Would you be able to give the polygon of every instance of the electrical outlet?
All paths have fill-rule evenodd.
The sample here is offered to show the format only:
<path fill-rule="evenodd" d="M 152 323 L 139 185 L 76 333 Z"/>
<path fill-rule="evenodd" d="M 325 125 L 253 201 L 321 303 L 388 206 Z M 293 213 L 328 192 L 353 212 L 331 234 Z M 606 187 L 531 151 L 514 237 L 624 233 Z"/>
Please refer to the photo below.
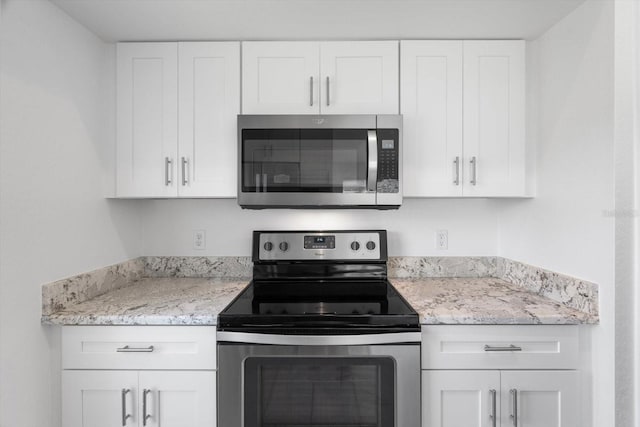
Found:
<path fill-rule="evenodd" d="M 446 230 L 437 230 L 436 233 L 436 249 L 439 250 L 447 250 L 448 248 L 448 231 Z"/>
<path fill-rule="evenodd" d="M 205 230 L 194 230 L 193 233 L 193 248 L 197 250 L 202 250 L 206 249 L 206 234 Z"/>

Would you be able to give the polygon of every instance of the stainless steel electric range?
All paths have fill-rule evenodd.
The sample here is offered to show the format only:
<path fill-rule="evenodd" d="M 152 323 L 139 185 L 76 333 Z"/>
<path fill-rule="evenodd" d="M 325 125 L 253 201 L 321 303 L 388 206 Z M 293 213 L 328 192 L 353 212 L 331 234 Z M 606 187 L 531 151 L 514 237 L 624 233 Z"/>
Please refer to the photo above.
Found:
<path fill-rule="evenodd" d="M 220 314 L 218 320 L 218 425 L 229 427 L 415 427 L 420 425 L 420 329 L 418 315 L 387 280 L 387 236 L 384 230 L 361 231 L 256 231 L 253 235 L 253 281 Z"/>

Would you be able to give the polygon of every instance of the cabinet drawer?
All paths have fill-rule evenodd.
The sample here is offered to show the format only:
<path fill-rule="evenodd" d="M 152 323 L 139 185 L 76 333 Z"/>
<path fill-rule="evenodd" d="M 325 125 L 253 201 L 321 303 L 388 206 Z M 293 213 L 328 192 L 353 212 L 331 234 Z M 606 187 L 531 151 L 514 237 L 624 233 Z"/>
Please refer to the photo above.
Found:
<path fill-rule="evenodd" d="M 215 327 L 206 326 L 70 326 L 62 328 L 62 369 L 187 369 L 216 370 L 216 338 Z"/>
<path fill-rule="evenodd" d="M 578 329 L 574 326 L 422 326 L 422 369 L 576 369 L 578 364 Z"/>

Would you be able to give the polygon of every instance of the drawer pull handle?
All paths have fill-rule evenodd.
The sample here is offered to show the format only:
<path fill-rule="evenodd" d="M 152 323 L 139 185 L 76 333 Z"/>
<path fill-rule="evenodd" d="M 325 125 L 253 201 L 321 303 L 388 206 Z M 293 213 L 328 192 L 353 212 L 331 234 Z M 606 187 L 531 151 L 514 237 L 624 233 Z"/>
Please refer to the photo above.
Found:
<path fill-rule="evenodd" d="M 128 345 L 124 345 L 126 346 L 119 348 L 115 351 L 120 352 L 127 353 L 144 352 L 148 353 L 154 351 L 154 347 L 155 346 L 151 345 L 147 347 L 129 347 Z"/>
<path fill-rule="evenodd" d="M 522 347 L 516 346 L 512 344 L 507 347 L 496 347 L 488 345 L 484 345 L 484 351 L 489 352 L 513 352 L 522 351 Z"/>

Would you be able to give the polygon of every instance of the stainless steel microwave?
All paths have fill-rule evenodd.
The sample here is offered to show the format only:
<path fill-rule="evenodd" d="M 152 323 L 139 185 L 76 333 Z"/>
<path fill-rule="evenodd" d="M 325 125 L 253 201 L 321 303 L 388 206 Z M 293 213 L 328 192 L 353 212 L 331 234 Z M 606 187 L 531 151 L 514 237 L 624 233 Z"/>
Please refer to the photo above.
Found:
<path fill-rule="evenodd" d="M 238 202 L 241 207 L 254 209 L 271 208 L 355 208 L 396 209 L 402 204 L 402 115 L 238 115 L 238 139 L 239 151 Z"/>

